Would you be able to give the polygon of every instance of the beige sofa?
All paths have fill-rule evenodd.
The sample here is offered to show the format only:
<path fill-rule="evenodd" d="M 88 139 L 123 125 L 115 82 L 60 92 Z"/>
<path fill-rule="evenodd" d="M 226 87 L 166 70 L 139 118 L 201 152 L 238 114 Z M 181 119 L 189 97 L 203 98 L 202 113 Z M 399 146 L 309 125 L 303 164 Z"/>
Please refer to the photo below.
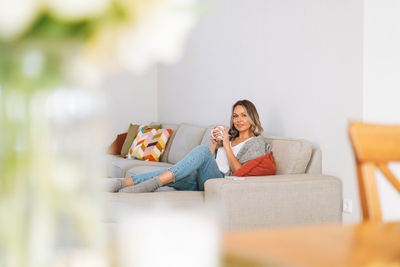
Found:
<path fill-rule="evenodd" d="M 273 176 L 251 177 L 246 177 L 244 181 L 234 181 L 223 178 L 211 179 L 206 182 L 204 191 L 175 191 L 167 187 L 161 188 L 158 192 L 139 194 L 117 193 L 105 193 L 108 216 L 107 221 L 112 222 L 116 220 L 111 214 L 117 209 L 134 207 L 143 208 L 151 207 L 155 202 L 176 207 L 217 206 L 224 230 L 309 224 L 341 222 L 342 216 L 342 188 L 341 181 L 335 177 L 321 174 L 321 150 L 305 140 L 293 139 L 264 135 L 266 143 L 271 144 L 277 167 L 277 174 Z M 117 156 L 107 155 L 109 164 L 108 177 L 127 177 L 135 174 L 167 167 L 177 162 L 181 159 L 195 147 L 201 144 L 210 146 L 209 134 L 212 126 L 204 127 L 185 123 L 179 124 L 162 123 L 162 128 L 171 128 L 173 131 L 160 162 L 148 162 L 122 158 Z"/>

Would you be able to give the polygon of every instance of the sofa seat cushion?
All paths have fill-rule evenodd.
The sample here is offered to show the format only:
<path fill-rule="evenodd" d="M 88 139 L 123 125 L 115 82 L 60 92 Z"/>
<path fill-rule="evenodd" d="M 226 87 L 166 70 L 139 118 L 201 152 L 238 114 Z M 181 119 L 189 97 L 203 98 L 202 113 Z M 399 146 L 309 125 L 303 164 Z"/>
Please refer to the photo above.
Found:
<path fill-rule="evenodd" d="M 294 139 L 278 137 L 265 137 L 264 139 L 266 143 L 272 145 L 272 150 L 276 164 L 277 169 L 276 173 L 277 175 L 284 174 L 300 174 L 305 173 L 308 164 L 310 160 L 313 148 L 311 142 L 304 140 L 298 139 Z"/>
<path fill-rule="evenodd" d="M 204 127 L 188 124 L 183 123 L 179 127 L 173 140 L 168 156 L 168 162 L 174 164 L 182 159 L 194 148 L 200 144 L 204 135 L 206 128 Z"/>
<path fill-rule="evenodd" d="M 114 222 L 118 221 L 119 216 L 125 212 L 129 212 L 136 209 L 146 209 L 160 206 L 172 208 L 183 208 L 192 209 L 195 207 L 203 206 L 204 202 L 204 191 L 168 191 L 166 192 L 140 193 L 141 194 L 131 193 L 104 193 L 104 200 L 106 211 L 106 222 Z"/>
<path fill-rule="evenodd" d="M 103 156 L 102 159 L 101 158 L 103 164 L 99 164 L 100 168 L 101 166 L 105 166 L 104 170 L 106 174 L 107 177 L 111 177 L 112 167 L 112 162 L 116 161 L 124 158 L 119 155 L 105 154 L 106 155 L 101 155 Z"/>
<path fill-rule="evenodd" d="M 173 165 L 168 163 L 162 162 L 154 162 L 146 161 L 131 159 L 126 159 L 119 157 L 114 157 L 109 167 L 108 172 L 108 176 L 111 177 L 127 177 L 126 174 L 127 170 L 137 166 L 152 166 L 165 167 L 169 167 Z"/>
<path fill-rule="evenodd" d="M 103 156 L 102 159 L 104 161 L 108 164 L 110 164 L 114 161 L 119 159 L 123 159 L 123 157 L 119 155 L 105 154 L 103 155 L 101 156 Z"/>

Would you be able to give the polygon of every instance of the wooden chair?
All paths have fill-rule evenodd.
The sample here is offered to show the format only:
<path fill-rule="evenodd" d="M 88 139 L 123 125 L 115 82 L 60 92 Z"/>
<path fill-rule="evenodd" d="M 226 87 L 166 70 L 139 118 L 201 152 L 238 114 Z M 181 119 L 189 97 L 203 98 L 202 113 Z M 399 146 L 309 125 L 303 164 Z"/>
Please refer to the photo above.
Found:
<path fill-rule="evenodd" d="M 396 162 L 400 161 L 400 126 L 391 126 L 370 124 L 356 122 L 350 123 L 349 130 L 350 139 L 355 156 L 356 166 L 361 207 L 362 211 L 363 222 L 369 221 L 378 222 L 382 222 L 382 217 L 375 173 L 377 167 L 382 173 L 397 190 L 400 195 L 400 183 L 388 167 L 388 162 Z"/>

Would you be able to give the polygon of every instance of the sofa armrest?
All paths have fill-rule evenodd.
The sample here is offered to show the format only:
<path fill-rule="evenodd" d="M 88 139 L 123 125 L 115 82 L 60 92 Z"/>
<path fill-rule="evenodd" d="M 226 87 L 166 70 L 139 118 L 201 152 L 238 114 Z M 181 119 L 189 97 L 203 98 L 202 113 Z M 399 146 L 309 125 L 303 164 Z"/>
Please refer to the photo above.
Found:
<path fill-rule="evenodd" d="M 222 178 L 208 180 L 205 184 L 205 201 L 207 205 L 216 205 L 221 208 L 222 222 L 225 230 L 296 225 L 303 224 L 328 223 L 334 223 L 341 222 L 342 218 L 342 185 L 340 180 L 336 177 L 318 174 L 291 174 L 289 175 L 280 175 L 256 177 L 247 177 L 242 181 L 235 181 Z"/>

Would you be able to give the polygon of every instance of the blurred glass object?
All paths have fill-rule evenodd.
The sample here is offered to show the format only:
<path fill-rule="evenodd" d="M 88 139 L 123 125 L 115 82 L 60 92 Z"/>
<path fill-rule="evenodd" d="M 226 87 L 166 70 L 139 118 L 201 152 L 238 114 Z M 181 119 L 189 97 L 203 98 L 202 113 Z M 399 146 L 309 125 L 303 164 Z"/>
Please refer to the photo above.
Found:
<path fill-rule="evenodd" d="M 197 207 L 189 209 L 169 207 L 165 205 L 161 205 L 148 209 L 126 209 L 121 215 L 119 219 L 118 229 L 114 229 L 113 233 L 117 235 L 117 242 L 119 266 L 124 267 L 137 266 L 156 267 L 160 266 L 171 267 L 184 267 L 188 266 L 195 267 L 216 267 L 220 266 L 220 252 L 221 234 L 217 219 L 213 212 L 203 207 Z"/>
<path fill-rule="evenodd" d="M 4 266 L 54 266 L 58 264 L 64 266 L 79 254 L 88 262 L 90 257 L 97 265 L 100 261 L 104 266 L 107 262 L 103 227 L 101 223 L 102 206 L 99 201 L 98 177 L 102 176 L 104 171 L 100 166 L 104 166 L 101 161 L 102 149 L 104 142 L 102 132 L 104 132 L 102 114 L 104 100 L 97 94 L 70 88 L 44 92 L 40 91 L 27 95 L 19 91 L 2 92 L 1 103 L 2 108 L 1 139 L 0 222 L 0 247 Z"/>

